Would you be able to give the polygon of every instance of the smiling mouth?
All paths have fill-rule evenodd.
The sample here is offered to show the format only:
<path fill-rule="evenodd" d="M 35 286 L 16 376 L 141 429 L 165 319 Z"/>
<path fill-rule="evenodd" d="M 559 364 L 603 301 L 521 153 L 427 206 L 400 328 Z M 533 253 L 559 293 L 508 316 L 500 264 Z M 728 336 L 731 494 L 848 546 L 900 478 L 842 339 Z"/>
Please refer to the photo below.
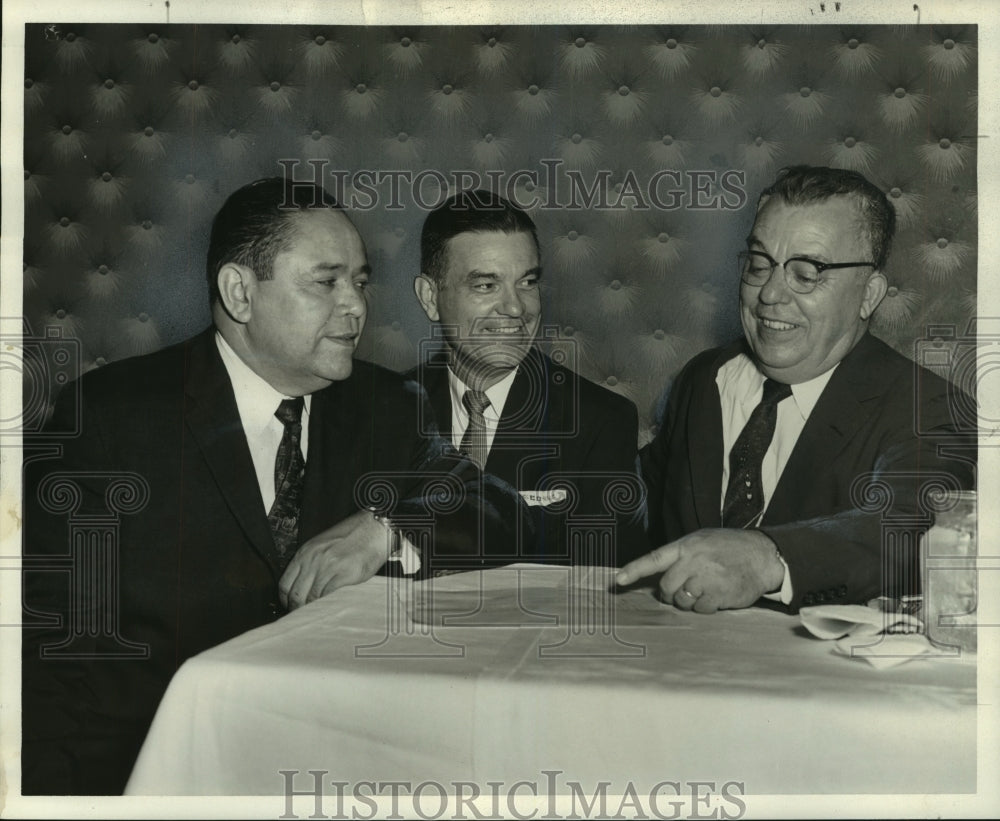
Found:
<path fill-rule="evenodd" d="M 777 331 L 789 331 L 798 327 L 797 325 L 776 320 L 759 317 L 760 323 L 766 328 Z"/>
<path fill-rule="evenodd" d="M 488 327 L 480 328 L 478 333 L 483 334 L 509 336 L 522 336 L 526 334 L 523 326 L 513 326 L 511 327 Z"/>

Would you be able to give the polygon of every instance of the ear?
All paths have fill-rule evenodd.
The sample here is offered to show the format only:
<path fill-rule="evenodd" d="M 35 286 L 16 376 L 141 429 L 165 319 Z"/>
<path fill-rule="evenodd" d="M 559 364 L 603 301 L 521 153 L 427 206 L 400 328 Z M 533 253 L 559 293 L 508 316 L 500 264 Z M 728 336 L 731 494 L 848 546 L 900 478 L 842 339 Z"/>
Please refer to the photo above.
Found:
<path fill-rule="evenodd" d="M 219 271 L 217 281 L 220 294 L 220 301 L 227 314 L 235 321 L 241 324 L 249 323 L 252 313 L 252 300 L 257 284 L 256 275 L 247 267 L 233 263 L 226 263 Z"/>
<path fill-rule="evenodd" d="M 888 286 L 886 276 L 880 271 L 876 271 L 870 275 L 866 283 L 863 299 L 860 309 L 860 318 L 865 321 L 869 319 L 884 297 L 887 291 Z"/>
<path fill-rule="evenodd" d="M 428 277 L 422 274 L 414 278 L 414 291 L 427 317 L 432 321 L 439 321 L 440 316 L 437 308 L 438 288 L 436 283 Z"/>

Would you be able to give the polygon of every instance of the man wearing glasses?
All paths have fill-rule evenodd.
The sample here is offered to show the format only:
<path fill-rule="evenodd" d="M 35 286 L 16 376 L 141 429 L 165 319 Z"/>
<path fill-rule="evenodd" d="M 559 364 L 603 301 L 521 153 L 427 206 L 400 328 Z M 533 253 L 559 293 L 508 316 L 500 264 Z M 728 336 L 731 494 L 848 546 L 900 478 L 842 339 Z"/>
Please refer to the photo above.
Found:
<path fill-rule="evenodd" d="M 885 269 L 894 230 L 895 213 L 883 193 L 860 174 L 839 169 L 799 166 L 786 169 L 761 196 L 746 251 L 738 255 L 743 340 L 696 356 L 675 379 L 659 435 L 640 454 L 649 494 L 650 539 L 661 547 L 623 567 L 616 580 L 623 586 L 657 573 L 662 597 L 682 609 L 706 613 L 749 606 L 766 597 L 795 611 L 808 604 L 865 602 L 878 595 L 900 596 L 919 592 L 918 521 L 911 539 L 882 544 L 882 512 L 863 498 L 872 480 L 892 498 L 888 516 L 919 515 L 921 486 L 944 475 L 947 487 L 972 488 L 976 437 L 959 435 L 951 423 L 947 382 L 911 362 L 868 333 L 869 320 L 887 291 Z M 950 444 L 964 459 L 944 458 L 942 442 Z"/>

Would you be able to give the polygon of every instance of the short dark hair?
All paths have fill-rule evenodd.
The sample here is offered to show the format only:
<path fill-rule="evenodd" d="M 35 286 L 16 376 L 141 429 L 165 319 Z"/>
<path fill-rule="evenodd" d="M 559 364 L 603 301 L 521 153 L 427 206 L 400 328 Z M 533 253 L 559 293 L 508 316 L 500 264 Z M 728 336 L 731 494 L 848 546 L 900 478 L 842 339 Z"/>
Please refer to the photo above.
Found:
<path fill-rule="evenodd" d="M 320 184 L 292 180 L 281 177 L 272 177 L 258 180 L 242 187 L 229 196 L 214 218 L 206 262 L 206 269 L 211 305 L 219 299 L 218 273 L 225 264 L 234 263 L 246 266 L 253 271 L 258 280 L 269 280 L 273 275 L 273 263 L 277 254 L 285 249 L 294 227 L 292 216 L 308 209 L 342 209 Z"/>
<path fill-rule="evenodd" d="M 895 230 L 895 211 L 882 191 L 862 175 L 854 171 L 816 166 L 797 165 L 782 169 L 774 183 L 762 192 L 758 201 L 758 208 L 765 197 L 776 195 L 789 205 L 803 205 L 825 201 L 834 196 L 854 196 L 859 203 L 863 229 L 872 249 L 872 261 L 878 270 L 882 270 L 888 259 Z"/>
<path fill-rule="evenodd" d="M 421 272 L 440 285 L 447 263 L 447 245 L 449 240 L 462 233 L 499 231 L 508 234 L 523 232 L 530 233 L 540 258 L 540 248 L 535 224 L 525 211 L 494 192 L 486 190 L 462 191 L 450 197 L 427 216 L 424 223 L 421 236 Z"/>

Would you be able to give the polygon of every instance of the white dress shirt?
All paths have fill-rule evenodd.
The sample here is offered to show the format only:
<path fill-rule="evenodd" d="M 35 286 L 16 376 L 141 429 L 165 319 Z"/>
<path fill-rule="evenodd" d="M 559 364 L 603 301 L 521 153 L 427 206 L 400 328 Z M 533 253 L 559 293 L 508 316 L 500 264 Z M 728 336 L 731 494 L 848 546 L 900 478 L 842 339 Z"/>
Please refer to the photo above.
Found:
<path fill-rule="evenodd" d="M 720 367 L 716 379 L 721 401 L 723 440 L 723 468 L 720 499 L 720 512 L 724 506 L 729 477 L 729 460 L 730 452 L 752 413 L 761 400 L 765 378 L 750 358 L 742 353 Z M 835 370 L 836 366 L 811 380 L 791 386 L 792 395 L 778 403 L 775 433 L 762 461 L 761 474 L 765 512 L 793 449 L 813 409 Z M 788 568 L 786 563 L 784 580 L 780 593 L 767 595 L 786 604 L 791 601 L 792 592 Z"/>
<path fill-rule="evenodd" d="M 487 454 L 491 450 L 500 419 L 518 369 L 514 369 L 501 380 L 484 391 L 491 404 L 483 411 L 487 432 Z M 469 421 L 469 416 L 462 399 L 469 387 L 448 367 L 448 378 L 451 397 L 452 419 L 451 433 L 454 447 L 459 450 Z"/>
<path fill-rule="evenodd" d="M 232 383 L 240 419 L 249 447 L 266 514 L 270 511 L 275 498 L 274 475 L 276 455 L 284 432 L 284 424 L 274 415 L 282 400 L 291 398 L 280 393 L 242 361 L 225 339 L 217 331 L 215 338 L 224 365 Z M 301 448 L 304 460 L 308 457 L 308 423 L 311 397 L 305 395 L 302 419 Z"/>

